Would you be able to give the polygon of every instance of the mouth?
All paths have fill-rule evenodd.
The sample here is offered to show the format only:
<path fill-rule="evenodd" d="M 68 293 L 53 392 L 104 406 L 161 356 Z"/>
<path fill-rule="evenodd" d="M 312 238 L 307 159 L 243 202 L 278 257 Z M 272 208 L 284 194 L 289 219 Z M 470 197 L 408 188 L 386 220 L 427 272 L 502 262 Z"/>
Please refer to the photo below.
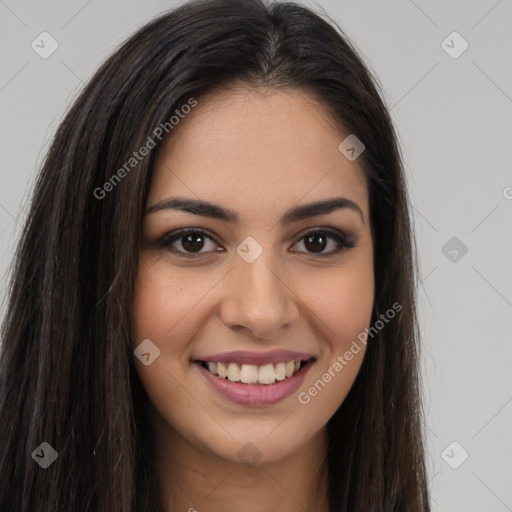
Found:
<path fill-rule="evenodd" d="M 249 406 L 266 406 L 283 400 L 292 394 L 300 386 L 309 370 L 316 361 L 315 357 L 285 360 L 278 362 L 263 364 L 256 364 L 222 361 L 194 360 L 195 366 L 204 377 L 214 391 L 223 397 L 238 404 Z"/>
<path fill-rule="evenodd" d="M 197 360 L 196 363 L 201 365 L 205 369 L 218 378 L 227 380 L 234 383 L 247 384 L 265 386 L 273 385 L 277 382 L 284 381 L 294 376 L 306 365 L 313 362 L 314 358 L 312 357 L 308 359 L 298 359 L 261 365 L 251 364 L 241 364 L 233 362 L 217 362 Z"/>

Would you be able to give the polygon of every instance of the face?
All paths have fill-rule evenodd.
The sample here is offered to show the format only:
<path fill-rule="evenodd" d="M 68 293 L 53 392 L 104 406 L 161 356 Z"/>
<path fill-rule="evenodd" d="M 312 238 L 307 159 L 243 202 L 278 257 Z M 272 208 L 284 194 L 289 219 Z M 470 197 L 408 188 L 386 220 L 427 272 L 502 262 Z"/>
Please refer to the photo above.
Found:
<path fill-rule="evenodd" d="M 152 417 L 158 433 L 166 432 L 197 451 L 237 463 L 252 442 L 262 463 L 281 460 L 300 449 L 320 432 L 344 400 L 356 377 L 364 357 L 365 345 L 359 342 L 357 353 L 353 342 L 369 326 L 374 298 L 373 254 L 366 180 L 357 160 L 349 161 L 337 148 L 349 133 L 340 133 L 322 106 L 304 92 L 237 89 L 213 93 L 198 100 L 197 106 L 179 122 L 160 149 L 151 182 L 143 228 L 134 301 L 134 349 L 140 345 L 145 365 L 136 357 L 137 370 L 151 403 Z"/>

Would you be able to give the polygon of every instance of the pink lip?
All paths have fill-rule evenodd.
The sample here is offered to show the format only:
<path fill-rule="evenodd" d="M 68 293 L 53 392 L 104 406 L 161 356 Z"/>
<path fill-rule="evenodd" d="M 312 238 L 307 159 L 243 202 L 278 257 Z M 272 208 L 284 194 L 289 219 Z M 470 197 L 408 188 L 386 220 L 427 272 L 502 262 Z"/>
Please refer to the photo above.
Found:
<path fill-rule="evenodd" d="M 195 363 L 199 370 L 213 387 L 217 391 L 225 397 L 238 404 L 254 406 L 272 404 L 280 401 L 291 395 L 301 384 L 306 374 L 312 366 L 313 362 L 309 360 L 295 375 L 270 385 L 254 385 L 237 382 L 232 382 L 227 379 L 214 375 L 201 365 L 201 363 Z M 230 362 L 235 362 L 231 358 Z"/>
<path fill-rule="evenodd" d="M 235 351 L 195 358 L 195 361 L 199 361 L 220 363 L 226 363 L 251 364 L 261 366 L 268 364 L 272 364 L 297 360 L 304 361 L 313 358 L 312 354 L 296 352 L 280 349 L 274 350 L 262 353 L 246 351 Z"/>

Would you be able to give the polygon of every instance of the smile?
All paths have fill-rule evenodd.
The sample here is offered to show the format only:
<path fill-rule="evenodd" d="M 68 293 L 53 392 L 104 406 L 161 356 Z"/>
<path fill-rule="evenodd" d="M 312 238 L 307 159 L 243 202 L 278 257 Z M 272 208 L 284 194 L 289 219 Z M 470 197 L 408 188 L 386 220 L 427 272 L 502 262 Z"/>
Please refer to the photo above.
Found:
<path fill-rule="evenodd" d="M 240 382 L 246 384 L 272 385 L 276 381 L 281 381 L 291 377 L 300 369 L 301 365 L 305 364 L 305 361 L 295 360 L 285 362 L 274 364 L 259 365 L 245 364 L 240 365 L 234 362 L 226 363 L 202 362 L 203 367 L 207 369 L 214 375 L 218 375 L 220 378 L 227 379 L 232 382 Z"/>
<path fill-rule="evenodd" d="M 194 365 L 204 377 L 214 392 L 238 404 L 252 406 L 261 406 L 273 404 L 286 398 L 299 388 L 306 374 L 317 359 L 309 354 L 277 351 L 271 354 L 232 353 L 194 360 Z"/>

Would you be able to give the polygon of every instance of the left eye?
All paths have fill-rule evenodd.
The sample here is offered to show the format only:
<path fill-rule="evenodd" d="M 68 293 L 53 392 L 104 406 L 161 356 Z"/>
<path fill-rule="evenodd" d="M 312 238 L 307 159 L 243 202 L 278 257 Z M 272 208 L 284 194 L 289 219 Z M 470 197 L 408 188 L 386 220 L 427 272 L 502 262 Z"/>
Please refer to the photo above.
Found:
<path fill-rule="evenodd" d="M 211 250 L 202 251 L 205 246 L 205 239 L 213 244 L 215 252 L 222 252 L 224 249 L 215 249 L 216 243 L 214 239 L 204 230 L 198 228 L 194 228 L 166 234 L 159 240 L 158 244 L 163 248 L 167 249 L 181 257 L 193 258 Z M 355 246 L 355 240 L 349 238 L 342 234 L 320 229 L 310 231 L 301 237 L 295 245 L 302 242 L 310 254 L 317 255 L 321 257 L 328 256 L 338 253 L 345 249 L 349 249 Z M 334 248 L 327 253 L 323 252 L 329 244 L 328 240 L 334 240 Z M 176 242 L 180 242 L 181 249 L 175 247 Z M 303 252 L 301 251 L 292 251 L 295 252 Z"/>
<path fill-rule="evenodd" d="M 320 256 L 329 256 L 340 252 L 345 249 L 349 249 L 355 246 L 355 240 L 347 238 L 346 236 L 328 231 L 315 230 L 307 233 L 300 238 L 297 244 L 301 242 L 307 249 L 308 247 L 313 251 L 309 254 L 316 254 Z M 323 252 L 329 244 L 328 245 L 328 240 L 334 240 L 334 247 L 331 251 Z"/>

